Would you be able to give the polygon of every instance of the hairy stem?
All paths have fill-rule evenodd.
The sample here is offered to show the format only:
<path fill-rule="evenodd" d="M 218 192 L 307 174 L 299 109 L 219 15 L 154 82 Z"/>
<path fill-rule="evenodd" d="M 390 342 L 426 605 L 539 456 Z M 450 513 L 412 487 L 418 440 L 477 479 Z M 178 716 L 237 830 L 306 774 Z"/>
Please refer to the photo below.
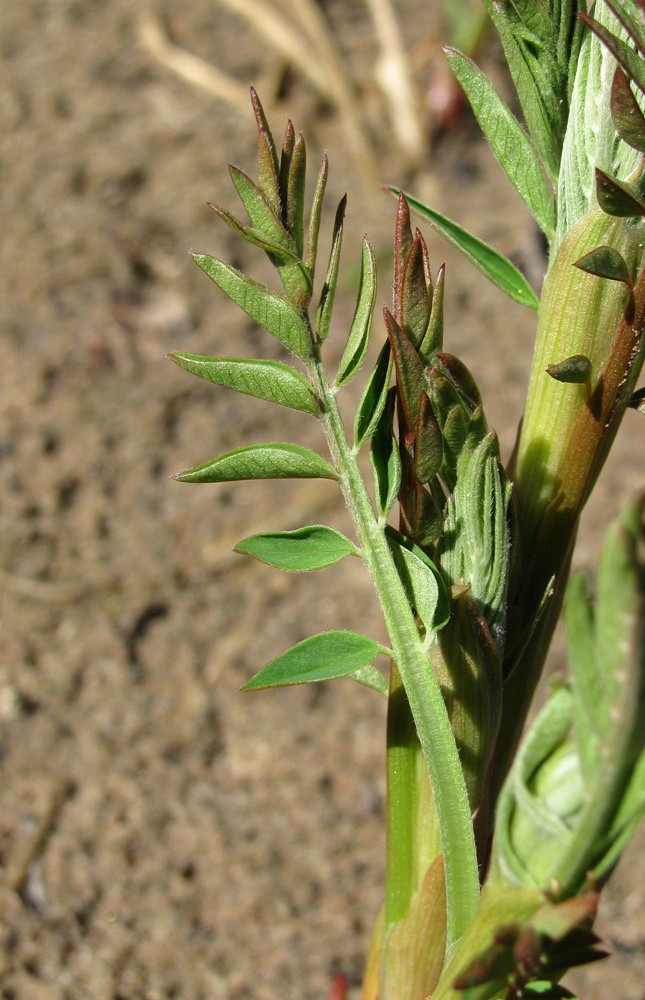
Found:
<path fill-rule="evenodd" d="M 311 377 L 322 404 L 323 412 L 322 423 L 339 477 L 339 482 L 352 517 L 381 608 L 399 673 L 406 691 L 428 770 L 436 804 L 445 871 L 447 906 L 447 948 L 451 947 L 464 933 L 476 908 L 479 895 L 479 883 L 475 844 L 467 792 L 457 749 L 441 691 L 430 665 L 380 523 L 376 517 L 359 468 L 355 450 L 349 446 L 335 397 L 316 348 L 314 359 L 309 366 Z"/>

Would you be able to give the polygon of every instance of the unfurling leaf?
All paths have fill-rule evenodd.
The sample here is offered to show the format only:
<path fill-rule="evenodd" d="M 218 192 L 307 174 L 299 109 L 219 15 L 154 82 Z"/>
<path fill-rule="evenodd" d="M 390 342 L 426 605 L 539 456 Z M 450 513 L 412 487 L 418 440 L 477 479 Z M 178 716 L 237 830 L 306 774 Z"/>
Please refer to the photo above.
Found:
<path fill-rule="evenodd" d="M 374 369 L 369 378 L 364 389 L 357 409 L 354 426 L 354 438 L 356 446 L 360 447 L 373 433 L 382 413 L 386 403 L 393 362 L 389 341 L 386 341 L 381 350 Z"/>
<path fill-rule="evenodd" d="M 278 271 L 285 291 L 289 299 L 299 308 L 306 307 L 311 297 L 312 287 L 310 274 L 298 258 L 296 243 L 257 185 L 241 170 L 233 165 L 229 165 L 229 172 L 234 185 L 254 227 L 272 244 L 276 245 L 290 254 L 286 259 L 274 259 L 273 261 Z"/>
<path fill-rule="evenodd" d="M 431 225 L 453 246 L 457 249 L 494 284 L 516 301 L 533 309 L 538 310 L 539 301 L 526 279 L 507 258 L 451 220 L 406 194 L 405 198 L 410 207 Z M 398 189 L 390 187 L 390 191 L 395 194 L 399 193 Z"/>
<path fill-rule="evenodd" d="M 318 402 L 311 385 L 299 374 L 287 366 L 276 361 L 232 358 L 214 358 L 188 354 L 172 353 L 166 356 L 179 366 L 203 379 L 224 387 L 316 416 L 320 413 Z"/>
<path fill-rule="evenodd" d="M 592 367 L 590 359 L 584 355 L 575 355 L 565 359 L 561 362 L 549 365 L 546 370 L 550 377 L 557 381 L 570 384 L 583 384 L 590 385 Z"/>
<path fill-rule="evenodd" d="M 406 421 L 407 430 L 411 435 L 415 432 L 421 396 L 425 390 L 424 368 L 416 350 L 408 338 L 389 311 L 385 308 L 384 317 L 387 331 L 396 370 L 397 382 L 397 390 Z"/>
<path fill-rule="evenodd" d="M 261 103 L 255 89 L 250 87 L 251 100 L 258 130 L 258 174 L 259 186 L 270 206 L 276 214 L 280 214 L 280 196 L 278 178 L 278 163 L 276 147 Z"/>
<path fill-rule="evenodd" d="M 585 14 L 580 14 L 581 19 L 605 45 L 612 54 L 627 76 L 645 94 L 645 64 L 641 56 L 631 48 L 627 42 L 619 38 L 598 21 Z"/>
<path fill-rule="evenodd" d="M 345 349 L 339 367 L 335 383 L 339 386 L 349 381 L 359 368 L 363 360 L 368 345 L 376 293 L 376 263 L 373 250 L 368 240 L 364 238 L 363 242 L 360 280 L 357 304 Z"/>
<path fill-rule="evenodd" d="M 493 152 L 513 185 L 548 238 L 553 235 L 555 220 L 552 198 L 547 187 L 539 160 L 526 133 L 485 76 L 472 60 L 454 48 L 444 46 L 444 51 L 453 72 L 464 90 L 482 130 Z"/>
<path fill-rule="evenodd" d="M 343 196 L 337 208 L 333 232 L 332 244 L 327 272 L 320 298 L 316 316 L 316 329 L 319 340 L 323 341 L 328 334 L 338 277 L 343 234 L 343 221 L 348 197 Z"/>
<path fill-rule="evenodd" d="M 450 604 L 446 588 L 440 573 L 422 549 L 393 528 L 388 525 L 386 531 L 388 542 L 400 577 L 408 598 L 426 632 L 426 639 L 429 644 L 436 632 L 445 626 L 450 616 Z"/>
<path fill-rule="evenodd" d="M 638 190 L 635 186 L 611 176 L 596 167 L 596 191 L 598 202 L 603 211 L 610 215 L 620 217 L 638 217 L 645 216 L 645 204 Z"/>
<path fill-rule="evenodd" d="M 374 472 L 377 507 L 380 515 L 386 518 L 396 499 L 401 481 L 401 463 L 398 446 L 393 431 L 393 416 L 396 391 L 393 387 L 389 394 L 389 400 L 382 413 L 371 440 L 370 456 Z"/>
<path fill-rule="evenodd" d="M 380 653 L 390 654 L 380 643 L 349 631 L 329 631 L 306 639 L 271 661 L 242 687 L 242 691 L 258 690 L 271 687 L 320 681 L 350 675 L 368 665 Z"/>
<path fill-rule="evenodd" d="M 328 174 L 328 159 L 324 153 L 314 193 L 309 224 L 307 241 L 303 261 L 305 266 L 313 279 L 316 264 L 318 240 L 321 218 L 322 207 Z"/>
<path fill-rule="evenodd" d="M 304 136 L 300 132 L 296 139 L 290 163 L 287 192 L 286 211 L 286 227 L 293 240 L 297 256 L 302 257 L 304 242 L 304 209 L 306 166 L 306 149 Z"/>
<path fill-rule="evenodd" d="M 443 343 L 443 307 L 445 280 L 445 265 L 442 265 L 437 273 L 433 293 L 430 316 L 427 329 L 419 347 L 419 354 L 424 364 L 429 364 L 436 353 L 442 349 Z"/>
<path fill-rule="evenodd" d="M 268 443 L 249 446 L 229 452 L 199 466 L 177 474 L 174 478 L 182 482 L 210 483 L 268 479 L 313 478 L 337 479 L 336 473 L 321 457 L 307 449 L 297 445 L 285 443 Z"/>
<path fill-rule="evenodd" d="M 301 358 L 309 358 L 312 349 L 310 333 L 300 313 L 289 301 L 249 278 L 230 265 L 216 258 L 200 254 L 193 254 L 194 260 L 221 289 L 254 320 L 271 334 L 288 349 Z"/>
<path fill-rule="evenodd" d="M 313 525 L 291 531 L 262 533 L 251 536 L 239 542 L 235 548 L 236 552 L 249 555 L 273 567 L 291 572 L 310 572 L 331 566 L 347 556 L 358 552 L 352 542 L 343 535 L 331 528 L 320 525 Z"/>
<path fill-rule="evenodd" d="M 645 152 L 645 117 L 632 91 L 628 79 L 618 66 L 614 75 L 611 92 L 611 114 L 614 125 L 620 138 L 630 146 L 640 152 Z"/>

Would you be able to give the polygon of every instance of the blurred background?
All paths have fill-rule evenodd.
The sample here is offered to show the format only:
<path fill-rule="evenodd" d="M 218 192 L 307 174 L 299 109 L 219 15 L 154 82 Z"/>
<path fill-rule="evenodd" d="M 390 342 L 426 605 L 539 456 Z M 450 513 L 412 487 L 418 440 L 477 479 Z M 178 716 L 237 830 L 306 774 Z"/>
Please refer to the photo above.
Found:
<path fill-rule="evenodd" d="M 327 348 L 329 360 L 340 357 L 356 291 L 362 234 L 368 231 L 380 262 L 379 304 L 388 302 L 394 203 L 378 184 L 400 182 L 507 254 L 532 277 L 541 273 L 540 246 L 522 207 L 450 86 L 437 55 L 447 37 L 475 49 L 504 90 L 495 40 L 484 35 L 475 5 L 455 20 L 425 0 L 308 0 L 190 0 L 143 5 L 131 0 L 25 0 L 0 8 L 2 258 L 1 262 L 0 583 L 0 1000 L 320 1000 L 339 969 L 355 992 L 379 903 L 383 867 L 383 698 L 348 681 L 243 697 L 238 687 L 272 656 L 315 631 L 336 627 L 383 636 L 368 582 L 352 559 L 310 577 L 283 575 L 230 553 L 235 542 L 254 531 L 323 522 L 351 531 L 333 484 L 306 482 L 187 487 L 168 476 L 243 443 L 286 439 L 320 449 L 319 431 L 293 413 L 201 383 L 164 360 L 166 351 L 281 358 L 281 347 L 238 312 L 191 262 L 189 249 L 221 255 L 259 280 L 272 281 L 266 261 L 219 224 L 205 202 L 236 208 L 226 162 L 254 171 L 255 139 L 247 85 L 257 86 L 278 138 L 289 115 L 307 135 L 311 178 L 325 148 L 331 160 L 322 258 L 337 199 L 349 192 L 342 286 Z M 446 345 L 475 371 L 507 457 L 521 410 L 533 339 L 533 316 L 491 287 L 428 231 L 433 268 L 448 263 Z M 617 956 L 573 980 L 586 999 L 642 1000 L 645 975 L 645 841 L 641 836 L 606 895 L 600 924 Z M 593 568 L 603 526 L 642 480 L 639 415 L 630 412 L 582 530 L 578 565 Z M 375 359 L 383 329 L 377 316 L 369 359 Z M 346 389 L 348 414 L 364 381 Z M 559 646 L 552 664 L 563 669 Z"/>

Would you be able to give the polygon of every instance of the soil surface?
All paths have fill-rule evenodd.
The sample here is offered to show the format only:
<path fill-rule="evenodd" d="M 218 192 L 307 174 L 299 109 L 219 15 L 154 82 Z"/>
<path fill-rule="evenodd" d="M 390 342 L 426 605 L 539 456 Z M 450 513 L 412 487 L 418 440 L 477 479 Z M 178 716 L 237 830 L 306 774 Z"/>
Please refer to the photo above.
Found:
<path fill-rule="evenodd" d="M 281 349 L 226 301 L 190 261 L 189 248 L 219 253 L 261 280 L 272 280 L 266 264 L 220 225 L 204 204 L 209 200 L 235 207 L 225 163 L 253 170 L 253 121 L 163 69 L 139 43 L 139 4 L 125 0 L 23 0 L 0 9 L 3 79 L 0 148 L 3 201 L 1 463 L 0 857 L 1 861 L 0 1000 L 322 1000 L 337 969 L 346 974 L 354 997 L 379 898 L 383 866 L 383 698 L 346 681 L 247 697 L 237 690 L 266 660 L 311 633 L 333 627 L 384 635 L 367 580 L 354 559 L 310 577 L 284 575 L 231 554 L 232 544 L 254 531 L 323 522 L 350 531 L 337 491 L 329 482 L 186 487 L 169 475 L 243 443 L 286 439 L 321 448 L 316 423 L 200 382 L 163 360 L 165 351 L 281 358 Z M 175 42 L 274 97 L 272 119 L 281 127 L 288 112 L 308 134 L 312 163 L 327 146 L 332 163 L 326 226 L 343 191 L 351 193 L 345 245 L 349 276 L 341 291 L 328 357 L 340 357 L 343 326 L 351 316 L 362 232 L 369 231 L 382 261 L 380 299 L 387 301 L 392 201 L 363 182 L 332 109 L 282 66 L 256 34 L 213 0 L 161 1 Z M 432 261 L 448 263 L 447 346 L 478 373 L 490 416 L 508 455 L 521 409 L 533 337 L 532 315 L 511 304 L 429 234 Z M 538 252 L 531 227 L 468 117 L 434 148 L 425 170 L 407 178 L 414 189 L 530 269 Z M 640 1000 L 645 994 L 645 840 L 640 836 L 607 890 L 600 923 L 615 957 L 573 979 L 584 1000 Z M 577 560 L 592 568 L 602 527 L 643 479 L 641 418 L 630 414 L 584 524 Z M 360 87 L 360 105 L 372 128 L 379 102 L 370 77 L 375 42 L 361 2 L 327 4 Z M 399 4 L 417 67 L 437 35 L 432 13 L 412 2 Z M 383 181 L 407 177 L 388 133 L 379 145 Z M 362 385 L 347 389 L 348 413 Z M 371 360 L 383 333 L 377 322 Z"/>

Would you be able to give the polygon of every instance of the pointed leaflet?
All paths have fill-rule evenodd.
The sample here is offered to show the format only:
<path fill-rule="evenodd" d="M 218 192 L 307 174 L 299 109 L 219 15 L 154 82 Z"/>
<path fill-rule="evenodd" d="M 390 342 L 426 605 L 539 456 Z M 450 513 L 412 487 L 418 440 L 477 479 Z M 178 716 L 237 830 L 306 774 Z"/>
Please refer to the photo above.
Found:
<path fill-rule="evenodd" d="M 581 14 L 581 19 L 607 47 L 630 80 L 645 94 L 645 63 L 640 55 L 625 41 L 615 35 L 597 20 L 585 14 Z"/>
<path fill-rule="evenodd" d="M 584 271 L 599 277 L 622 282 L 632 291 L 633 286 L 627 263 L 619 251 L 607 245 L 602 245 L 586 254 L 573 264 Z"/>
<path fill-rule="evenodd" d="M 350 675 L 370 663 L 380 653 L 390 653 L 380 643 L 350 631 L 329 631 L 306 639 L 271 661 L 243 686 L 242 690 L 248 691 L 277 686 L 312 682 Z"/>
<path fill-rule="evenodd" d="M 428 283 L 429 265 L 427 250 L 422 236 L 418 230 L 405 262 L 402 279 L 401 302 L 401 326 L 415 347 L 420 344 L 426 331 L 430 315 L 431 298 L 432 290 Z"/>
<path fill-rule="evenodd" d="M 414 474 L 417 483 L 422 484 L 429 483 L 440 471 L 443 459 L 443 449 L 442 434 L 432 408 L 430 400 L 426 392 L 421 395 L 418 413 L 414 446 Z"/>
<path fill-rule="evenodd" d="M 398 325 L 388 310 L 384 308 L 384 318 L 396 369 L 397 379 L 397 389 L 404 413 L 408 432 L 414 433 L 419 410 L 420 398 L 425 389 L 424 369 L 418 354 L 408 338 Z"/>
<path fill-rule="evenodd" d="M 317 255 L 317 250 L 322 208 L 328 173 L 328 160 L 325 153 L 322 159 L 321 165 L 313 198 L 308 230 L 307 242 L 303 262 L 313 280 Z"/>
<path fill-rule="evenodd" d="M 286 210 L 286 227 L 293 240 L 298 257 L 302 257 L 304 236 L 304 208 L 306 165 L 306 149 L 304 136 L 300 132 L 296 140 L 290 164 L 288 182 Z"/>
<path fill-rule="evenodd" d="M 356 447 L 360 447 L 366 439 L 372 435 L 386 403 L 393 362 L 389 341 L 386 341 L 382 348 L 373 371 L 370 376 L 361 396 L 357 410 L 354 425 L 354 439 Z"/>
<path fill-rule="evenodd" d="M 631 89 L 629 82 L 621 69 L 617 67 L 614 75 L 611 92 L 611 114 L 614 125 L 620 138 L 630 146 L 643 154 L 645 150 L 645 117 Z"/>
<path fill-rule="evenodd" d="M 178 474 L 174 478 L 182 482 L 210 483 L 249 480 L 295 478 L 318 478 L 337 479 L 336 474 L 320 456 L 300 446 L 286 443 L 268 443 L 244 447 L 224 454 L 208 462 Z"/>
<path fill-rule="evenodd" d="M 438 570 L 420 547 L 412 543 L 399 532 L 388 525 L 386 531 L 388 542 L 407 597 L 424 627 L 429 641 L 435 632 L 444 626 L 450 617 L 450 604 L 444 582 Z"/>
<path fill-rule="evenodd" d="M 311 278 L 308 271 L 298 259 L 295 243 L 280 221 L 262 192 L 246 174 L 234 165 L 229 165 L 229 172 L 234 185 L 254 227 L 269 241 L 289 252 L 290 256 L 282 263 L 279 258 L 273 261 L 278 271 L 285 291 L 290 300 L 299 308 L 304 308 L 310 300 L 312 289 Z"/>
<path fill-rule="evenodd" d="M 402 303 L 403 285 L 403 276 L 405 265 L 413 240 L 408 202 L 402 192 L 391 189 L 393 194 L 398 194 L 398 201 L 395 228 L 393 263 L 393 314 L 398 324 L 403 324 L 403 307 Z"/>
<path fill-rule="evenodd" d="M 376 295 L 376 263 L 373 250 L 366 236 L 363 241 L 360 281 L 357 303 L 348 339 L 339 367 L 335 383 L 339 386 L 349 381 L 356 372 L 363 360 L 368 344 Z"/>
<path fill-rule="evenodd" d="M 603 211 L 610 215 L 620 217 L 640 217 L 645 216 L 645 203 L 636 187 L 626 182 L 622 182 L 597 168 L 595 172 L 596 176 L 596 191 L 598 202 Z"/>
<path fill-rule="evenodd" d="M 282 221 L 286 226 L 287 216 L 288 190 L 290 168 L 294 150 L 295 142 L 295 132 L 292 120 L 287 120 L 281 153 L 279 172 L 280 208 L 280 216 Z"/>
<path fill-rule="evenodd" d="M 311 336 L 298 310 L 288 301 L 262 285 L 245 276 L 230 265 L 216 258 L 200 254 L 193 254 L 194 260 L 215 283 L 238 305 L 253 319 L 292 352 L 301 358 L 308 358 L 311 354 Z"/>
<path fill-rule="evenodd" d="M 429 322 L 419 348 L 420 357 L 425 364 L 429 364 L 436 353 L 442 349 L 443 343 L 443 309 L 445 278 L 445 265 L 442 265 L 437 274 L 434 287 Z"/>
<path fill-rule="evenodd" d="M 236 552 L 249 555 L 275 568 L 293 572 L 308 572 L 317 570 L 333 565 L 348 555 L 357 554 L 356 548 L 345 536 L 331 528 L 320 525 L 314 525 L 290 531 L 261 533 L 251 536 L 239 542 L 235 548 Z"/>
<path fill-rule="evenodd" d="M 411 208 L 431 225 L 453 246 L 457 249 L 494 284 L 516 301 L 537 310 L 539 304 L 539 300 L 524 277 L 507 258 L 465 230 L 456 223 L 430 208 L 409 195 L 404 195 Z M 398 194 L 397 188 L 389 188 L 393 193 Z"/>
<path fill-rule="evenodd" d="M 166 356 L 179 366 L 203 379 L 224 387 L 316 416 L 321 414 L 314 391 L 306 380 L 291 368 L 278 362 L 252 359 L 222 358 L 213 358 L 189 354 L 172 353 Z"/>
<path fill-rule="evenodd" d="M 641 55 L 645 57 L 645 29 L 642 18 L 644 9 L 642 3 L 631 0 L 626 0 L 626 3 L 621 0 L 605 0 L 606 5 L 612 12 L 639 51 Z"/>
<path fill-rule="evenodd" d="M 380 515 L 386 518 L 394 503 L 398 493 L 401 481 L 401 462 L 397 443 L 394 435 L 393 426 L 394 406 L 396 398 L 396 391 L 393 387 L 389 392 L 389 399 L 376 426 L 371 442 L 370 456 L 374 473 L 377 507 Z"/>
<path fill-rule="evenodd" d="M 251 87 L 251 99 L 258 132 L 258 154 L 257 159 L 259 187 L 273 210 L 276 214 L 280 215 L 280 196 L 278 178 L 278 163 L 276 147 L 261 103 L 255 89 Z"/>
<path fill-rule="evenodd" d="M 245 226 L 238 219 L 225 209 L 208 202 L 208 206 L 226 225 L 248 242 L 262 249 L 269 254 L 274 265 L 293 263 L 300 265 L 294 251 L 269 240 L 261 231 L 254 227 Z"/>
<path fill-rule="evenodd" d="M 338 277 L 343 234 L 343 222 L 348 196 L 344 195 L 337 208 L 334 225 L 331 252 L 325 281 L 321 294 L 316 316 L 316 329 L 319 340 L 324 340 L 328 334 Z"/>
<path fill-rule="evenodd" d="M 584 355 L 574 355 L 558 363 L 548 365 L 546 371 L 549 376 L 555 380 L 563 383 L 572 384 L 583 384 L 590 385 L 592 366 L 590 359 Z"/>
<path fill-rule="evenodd" d="M 484 75 L 471 59 L 449 46 L 443 48 L 453 72 L 464 90 L 482 130 L 494 154 L 505 171 L 509 179 L 547 237 L 551 239 L 555 225 L 555 214 L 551 195 L 547 187 L 537 155 L 525 132 Z"/>

